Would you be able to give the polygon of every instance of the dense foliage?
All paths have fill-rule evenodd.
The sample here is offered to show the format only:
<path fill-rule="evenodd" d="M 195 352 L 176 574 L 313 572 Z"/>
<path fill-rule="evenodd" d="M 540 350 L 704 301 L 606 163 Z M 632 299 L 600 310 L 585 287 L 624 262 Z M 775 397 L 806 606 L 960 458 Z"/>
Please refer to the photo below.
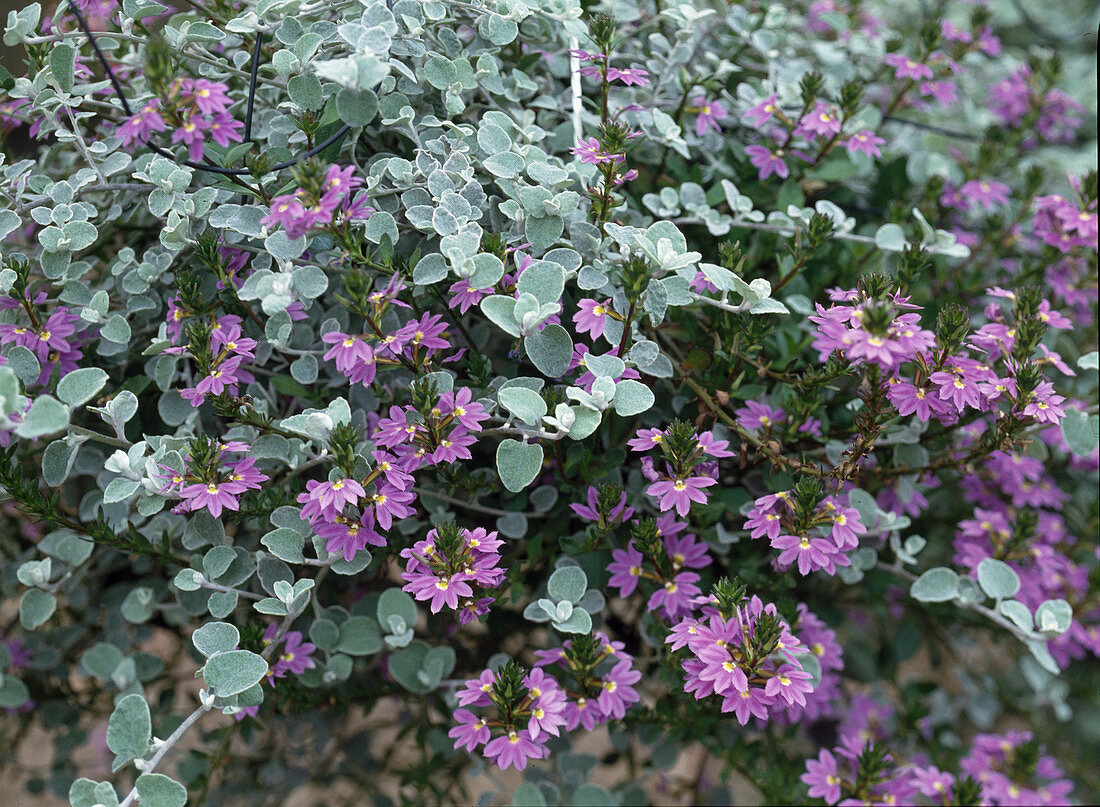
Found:
<path fill-rule="evenodd" d="M 325 803 L 617 804 L 734 801 L 937 804 L 1094 803 L 1100 784 L 1086 748 L 1100 741 L 1098 552 L 1096 18 L 1090 3 L 990 2 L 513 0 L 185 0 L 64 0 L 10 12 L 3 42 L 23 49 L 26 65 L 1 71 L 0 238 L 0 590 L 0 761 L 28 788 L 85 807 L 278 804 L 297 787 L 325 786 Z"/>

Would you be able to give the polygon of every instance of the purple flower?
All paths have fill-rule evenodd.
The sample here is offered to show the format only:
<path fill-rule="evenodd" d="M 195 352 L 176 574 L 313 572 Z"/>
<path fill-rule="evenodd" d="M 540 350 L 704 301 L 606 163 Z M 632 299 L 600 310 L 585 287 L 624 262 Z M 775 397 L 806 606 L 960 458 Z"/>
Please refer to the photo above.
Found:
<path fill-rule="evenodd" d="M 594 339 L 604 335 L 609 314 L 612 309 L 610 299 L 601 303 L 591 299 L 585 298 L 578 301 L 578 311 L 572 316 L 578 333 L 589 333 Z"/>
<path fill-rule="evenodd" d="M 884 63 L 895 68 L 895 79 L 907 78 L 915 80 L 933 80 L 933 71 L 926 65 L 912 60 L 902 54 L 892 53 L 884 56 Z"/>
<path fill-rule="evenodd" d="M 841 132 L 841 122 L 831 107 L 822 101 L 818 101 L 813 109 L 801 118 L 794 132 L 795 136 L 828 138 Z"/>
<path fill-rule="evenodd" d="M 654 483 L 647 489 L 647 493 L 657 498 L 660 510 L 665 511 L 675 508 L 678 514 L 682 516 L 687 514 L 691 506 L 692 501 L 703 504 L 707 503 L 707 494 L 701 489 L 717 484 L 717 480 L 713 478 L 698 476 L 680 478 L 666 479 Z"/>
<path fill-rule="evenodd" d="M 547 755 L 545 747 L 534 742 L 526 729 L 516 731 L 511 731 L 488 742 L 484 750 L 485 756 L 496 763 L 502 771 L 514 766 L 517 770 L 524 770 L 528 759 L 541 759 Z"/>
<path fill-rule="evenodd" d="M 226 92 L 228 87 L 224 84 L 203 79 L 184 79 L 181 83 L 181 96 L 182 100 L 193 103 L 203 115 L 214 115 L 224 112 L 232 102 Z"/>
<path fill-rule="evenodd" d="M 609 82 L 618 80 L 627 85 L 635 85 L 646 87 L 650 85 L 650 78 L 647 70 L 639 67 L 632 67 L 623 69 L 607 68 L 607 79 Z"/>
<path fill-rule="evenodd" d="M 223 509 L 237 511 L 239 507 L 237 499 L 227 488 L 225 484 L 213 483 L 198 483 L 182 487 L 180 492 L 187 509 L 193 511 L 205 508 L 216 518 L 220 517 Z"/>
<path fill-rule="evenodd" d="M 743 428 L 751 430 L 760 429 L 771 429 L 774 425 L 786 421 L 786 413 L 781 409 L 773 408 L 767 404 L 754 401 L 746 401 L 746 406 L 735 411 L 736 420 Z"/>
<path fill-rule="evenodd" d="M 691 106 L 687 111 L 696 113 L 696 135 L 701 138 L 709 128 L 717 132 L 721 132 L 719 121 L 726 119 L 728 114 L 721 102 L 717 101 L 708 102 L 704 96 L 695 96 L 691 101 Z"/>
<path fill-rule="evenodd" d="M 753 165 L 759 169 L 759 179 L 763 180 L 774 173 L 781 178 L 789 177 L 789 169 L 783 159 L 784 153 L 783 149 L 778 149 L 774 152 L 762 146 L 752 145 L 745 148 L 746 153 L 748 154 Z"/>
<path fill-rule="evenodd" d="M 272 675 L 276 678 L 283 677 L 288 671 L 299 675 L 306 670 L 316 668 L 316 663 L 311 656 L 316 649 L 314 644 L 302 641 L 302 633 L 295 631 L 289 631 L 286 635 L 283 649 L 273 667 Z"/>
<path fill-rule="evenodd" d="M 152 99 L 142 109 L 121 125 L 116 130 L 125 148 L 130 148 L 134 143 L 144 144 L 148 142 L 154 132 L 162 132 L 167 130 L 167 124 L 158 112 L 159 99 Z"/>
<path fill-rule="evenodd" d="M 461 313 L 466 313 L 470 308 L 478 305 L 482 298 L 492 293 L 492 289 L 476 289 L 469 285 L 468 280 L 459 280 L 451 285 L 448 290 L 451 295 L 448 307 L 452 309 L 458 307 Z"/>
<path fill-rule="evenodd" d="M 865 129 L 854 133 L 845 141 L 845 146 L 850 153 L 862 153 L 874 158 L 881 157 L 880 146 L 884 145 L 886 141 L 870 130 Z"/>
<path fill-rule="evenodd" d="M 608 565 L 607 569 L 611 576 L 608 581 L 608 585 L 619 589 L 619 596 L 625 598 L 633 594 L 643 573 L 644 565 L 644 557 L 641 552 L 636 549 L 633 541 L 630 541 L 626 549 L 612 549 L 612 555 L 613 561 Z"/>
<path fill-rule="evenodd" d="M 448 736 L 455 740 L 454 749 L 464 748 L 469 752 L 472 752 L 489 741 L 492 735 L 485 719 L 476 715 L 468 710 L 459 708 L 453 713 L 458 724 L 448 732 Z"/>
<path fill-rule="evenodd" d="M 777 103 L 777 95 L 773 93 L 757 105 L 751 108 L 744 113 L 744 117 L 749 118 L 754 129 L 759 129 L 774 115 L 779 114 L 779 109 Z"/>
<path fill-rule="evenodd" d="M 831 805 L 840 801 L 842 793 L 841 787 L 842 781 L 838 773 L 836 759 L 829 750 L 822 749 L 817 760 L 807 760 L 806 766 L 807 772 L 800 777 L 801 781 L 809 786 L 808 795 L 812 798 L 821 798 Z"/>
<path fill-rule="evenodd" d="M 991 180 L 972 180 L 963 184 L 959 189 L 960 196 L 967 201 L 976 201 L 987 209 L 991 209 L 997 205 L 1008 205 L 1010 188 L 1003 183 Z"/>

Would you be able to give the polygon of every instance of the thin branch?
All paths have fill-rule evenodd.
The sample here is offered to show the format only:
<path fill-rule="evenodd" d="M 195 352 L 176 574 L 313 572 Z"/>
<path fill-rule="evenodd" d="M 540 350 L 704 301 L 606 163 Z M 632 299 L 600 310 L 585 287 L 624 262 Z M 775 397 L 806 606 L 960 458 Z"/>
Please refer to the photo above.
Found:
<path fill-rule="evenodd" d="M 143 774 L 152 773 L 171 749 L 186 733 L 213 705 L 213 697 L 208 702 L 204 702 L 191 714 L 179 726 L 161 745 L 155 754 L 141 770 Z M 119 807 L 131 807 L 138 798 L 136 785 L 121 803 Z"/>

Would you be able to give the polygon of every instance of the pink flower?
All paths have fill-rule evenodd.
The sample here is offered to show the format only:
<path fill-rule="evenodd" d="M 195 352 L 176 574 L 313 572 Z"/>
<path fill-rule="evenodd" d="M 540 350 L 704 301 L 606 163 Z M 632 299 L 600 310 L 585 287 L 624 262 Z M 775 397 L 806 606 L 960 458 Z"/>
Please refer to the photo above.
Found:
<path fill-rule="evenodd" d="M 608 316 L 608 312 L 612 310 L 610 299 L 601 303 L 591 299 L 585 298 L 578 301 L 578 310 L 573 316 L 573 320 L 579 333 L 588 333 L 594 338 L 602 336 L 605 332 Z"/>
<path fill-rule="evenodd" d="M 696 123 L 696 135 L 701 138 L 709 128 L 717 132 L 722 131 L 718 121 L 726 119 L 728 114 L 723 105 L 718 101 L 708 102 L 704 96 L 697 96 L 691 99 L 692 109 L 697 114 Z"/>
<path fill-rule="evenodd" d="M 845 141 L 845 146 L 850 153 L 862 153 L 874 158 L 881 157 L 881 153 L 879 146 L 884 145 L 886 141 L 870 130 L 865 129 L 854 133 Z"/>
<path fill-rule="evenodd" d="M 646 490 L 648 494 L 656 497 L 661 511 L 666 511 L 675 508 L 680 516 L 687 515 L 692 501 L 705 504 L 708 496 L 701 489 L 717 484 L 717 479 L 697 476 L 693 477 L 660 480 L 654 483 Z"/>
<path fill-rule="evenodd" d="M 912 60 L 902 54 L 892 53 L 885 56 L 884 60 L 886 64 L 895 68 L 895 79 L 908 78 L 916 80 L 933 80 L 933 71 L 926 65 Z"/>
<path fill-rule="evenodd" d="M 161 132 L 166 131 L 167 125 L 157 110 L 159 99 L 152 99 L 141 110 L 120 126 L 116 131 L 122 141 L 124 147 L 129 148 L 135 143 L 144 144 L 148 142 L 153 132 Z"/>
<path fill-rule="evenodd" d="M 502 771 L 513 766 L 518 770 L 524 770 L 528 759 L 542 759 L 547 753 L 546 748 L 534 742 L 527 729 L 517 731 L 511 731 L 490 741 L 485 747 L 484 752 L 485 756 L 495 762 Z"/>
<path fill-rule="evenodd" d="M 214 483 L 199 483 L 182 487 L 181 494 L 184 500 L 183 504 L 189 510 L 194 511 L 205 508 L 217 519 L 225 509 L 236 511 L 240 508 L 236 497 L 226 489 L 225 485 Z"/>
<path fill-rule="evenodd" d="M 762 180 L 773 174 L 781 178 L 788 178 L 790 171 L 783 159 L 785 153 L 781 148 L 773 152 L 765 147 L 757 145 L 745 147 L 745 151 L 749 156 L 752 164 L 759 169 L 759 179 Z"/>
<path fill-rule="evenodd" d="M 774 115 L 778 113 L 779 109 L 777 103 L 777 95 L 773 93 L 757 105 L 751 108 L 744 113 L 744 117 L 749 118 L 753 128 L 758 129 Z"/>

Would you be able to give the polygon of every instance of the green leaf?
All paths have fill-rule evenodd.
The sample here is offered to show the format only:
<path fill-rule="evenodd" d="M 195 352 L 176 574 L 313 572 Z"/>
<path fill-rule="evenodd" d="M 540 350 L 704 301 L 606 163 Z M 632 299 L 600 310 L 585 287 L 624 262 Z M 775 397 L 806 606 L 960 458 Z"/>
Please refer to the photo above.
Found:
<path fill-rule="evenodd" d="M 548 582 L 548 592 L 551 598 L 557 601 L 566 601 L 575 604 L 584 596 L 588 583 L 586 573 L 578 566 L 565 566 L 556 570 L 551 576 Z"/>
<path fill-rule="evenodd" d="M 634 416 L 650 409 L 655 404 L 655 396 L 649 387 L 639 381 L 628 379 L 619 382 L 616 386 L 613 402 L 616 412 L 620 415 L 626 417 Z"/>
<path fill-rule="evenodd" d="M 1088 369 L 1095 370 L 1100 369 L 1100 353 L 1095 350 L 1080 357 L 1077 362 L 1077 366 L 1082 369 Z"/>
<path fill-rule="evenodd" d="M 538 261 L 529 266 L 520 276 L 517 285 L 517 290 L 520 294 L 530 293 L 542 304 L 559 302 L 564 289 L 564 270 L 560 265 L 547 261 Z"/>
<path fill-rule="evenodd" d="M 491 155 L 503 153 L 509 151 L 512 146 L 511 138 L 504 129 L 492 123 L 483 123 L 478 127 L 477 136 L 478 145 L 487 153 Z"/>
<path fill-rule="evenodd" d="M 385 627 L 389 626 L 391 617 L 398 617 L 403 621 L 407 628 L 411 628 L 417 620 L 417 609 L 414 599 L 407 593 L 398 588 L 389 588 L 382 592 L 379 598 L 376 611 L 379 624 Z"/>
<path fill-rule="evenodd" d="M 109 483 L 104 491 L 103 498 L 103 503 L 108 504 L 115 503 L 126 500 L 130 496 L 135 493 L 140 485 L 139 481 L 123 477 L 119 477 L 114 479 Z"/>
<path fill-rule="evenodd" d="M 13 675 L 0 675 L 1 682 L 0 686 L 0 708 L 9 709 L 17 709 L 25 704 L 30 698 L 29 691 L 24 683 Z"/>
<path fill-rule="evenodd" d="M 479 305 L 483 312 L 493 323 L 512 336 L 517 337 L 521 336 L 521 329 L 514 316 L 516 302 L 514 298 L 502 295 L 491 295 L 481 300 Z"/>
<path fill-rule="evenodd" d="M 1017 573 L 1007 564 L 1002 561 L 992 558 L 985 558 L 979 564 L 977 570 L 978 582 L 985 594 L 997 600 L 1013 597 L 1020 590 L 1020 579 Z"/>
<path fill-rule="evenodd" d="M 1035 621 L 1038 630 L 1046 636 L 1051 637 L 1063 634 L 1070 629 L 1073 616 L 1072 608 L 1066 600 L 1062 599 L 1044 601 L 1036 610 Z"/>
<path fill-rule="evenodd" d="M 523 782 L 516 790 L 513 795 L 512 807 L 547 807 L 547 803 L 540 789 L 535 785 L 529 782 Z"/>
<path fill-rule="evenodd" d="M 234 625 L 223 622 L 209 622 L 196 629 L 191 637 L 193 643 L 197 650 L 205 657 L 209 658 L 218 653 L 233 650 L 239 644 L 240 636 L 238 629 Z"/>
<path fill-rule="evenodd" d="M 55 79 L 62 90 L 67 93 L 72 90 L 74 77 L 76 50 L 70 45 L 61 41 L 50 51 L 49 62 Z"/>
<path fill-rule="evenodd" d="M 448 268 L 445 257 L 438 253 L 431 253 L 421 258 L 413 270 L 412 280 L 415 285 L 432 285 L 446 278 L 448 273 Z M 379 214 L 374 214 L 371 218 L 375 217 Z"/>
<path fill-rule="evenodd" d="M 339 634 L 335 646 L 335 650 L 354 656 L 370 655 L 381 651 L 383 647 L 382 633 L 377 621 L 369 617 L 363 616 L 356 616 L 348 619 L 339 626 Z M 412 620 L 405 621 L 410 627 L 415 621 L 415 604 L 413 610 Z"/>
<path fill-rule="evenodd" d="M 20 424 L 16 427 L 15 432 L 19 437 L 31 439 L 60 432 L 67 428 L 69 421 L 68 411 L 64 405 L 51 396 L 43 395 L 36 399 Z"/>
<path fill-rule="evenodd" d="M 546 415 L 548 410 L 546 402 L 538 393 L 523 387 L 508 387 L 500 390 L 498 394 L 498 400 L 503 407 L 529 425 L 538 427 L 541 423 L 541 418 Z"/>
<path fill-rule="evenodd" d="M 336 109 L 342 121 L 348 125 L 356 128 L 365 126 L 371 122 L 377 114 L 378 106 L 377 96 L 370 90 L 356 90 L 348 88 L 343 88 L 336 94 Z"/>
<path fill-rule="evenodd" d="M 216 546 L 208 550 L 203 559 L 203 571 L 208 579 L 215 579 L 224 574 L 236 558 L 236 551 L 231 546 Z"/>
<path fill-rule="evenodd" d="M 302 563 L 304 558 L 303 551 L 305 540 L 304 536 L 296 530 L 285 528 L 279 528 L 261 537 L 261 543 L 275 556 L 288 563 Z"/>
<path fill-rule="evenodd" d="M 1060 424 L 1063 437 L 1072 453 L 1083 458 L 1092 454 L 1100 444 L 1100 438 L 1094 425 L 1096 419 L 1095 415 L 1091 418 L 1085 413 L 1073 408 L 1067 408 Z"/>
<path fill-rule="evenodd" d="M 57 393 L 59 398 L 65 403 L 71 406 L 79 406 L 94 397 L 103 387 L 109 377 L 105 371 L 97 367 L 89 367 L 75 370 L 70 372 L 58 382 Z"/>
<path fill-rule="evenodd" d="M 324 105 L 324 101 L 321 83 L 317 76 L 311 73 L 306 73 L 290 77 L 287 84 L 287 89 L 292 101 L 300 107 L 309 110 L 318 110 Z"/>
<path fill-rule="evenodd" d="M 565 803 L 566 807 L 616 807 L 618 801 L 611 793 L 601 786 L 589 783 L 585 783 L 578 786 L 569 799 Z"/>
<path fill-rule="evenodd" d="M 499 445 L 496 454 L 496 462 L 498 473 L 505 488 L 512 492 L 520 492 L 532 482 L 542 469 L 543 449 L 539 443 L 522 443 L 511 438 L 503 440 Z"/>
<path fill-rule="evenodd" d="M 1025 604 L 1013 599 L 1000 601 L 998 608 L 1004 615 L 1008 617 L 1022 630 L 1029 632 L 1033 630 L 1033 618 L 1031 612 Z"/>
<path fill-rule="evenodd" d="M 496 256 L 489 253 L 480 253 L 471 259 L 475 267 L 475 272 L 466 280 L 473 289 L 487 289 L 493 287 L 502 277 L 504 273 L 504 266 L 502 261 Z"/>
<path fill-rule="evenodd" d="M 959 589 L 959 576 L 954 570 L 944 567 L 938 567 L 929 570 L 922 574 L 912 585 L 910 589 L 910 594 L 914 599 L 924 602 L 941 602 L 954 599 Z"/>
<path fill-rule="evenodd" d="M 7 355 L 7 364 L 26 387 L 36 383 L 41 371 L 41 365 L 36 355 L 21 344 L 12 347 Z"/>
<path fill-rule="evenodd" d="M 880 250 L 898 252 L 903 251 L 906 246 L 906 237 L 903 228 L 896 224 L 890 223 L 885 224 L 878 228 L 875 235 L 875 244 Z"/>
<path fill-rule="evenodd" d="M 563 621 L 552 621 L 553 628 L 566 633 L 585 634 L 589 633 L 592 628 L 592 623 L 591 616 L 585 611 L 581 609 L 574 609 L 569 618 Z"/>
<path fill-rule="evenodd" d="M 128 343 L 131 337 L 131 329 L 129 324 L 123 316 L 116 314 L 111 317 L 103 327 L 100 333 L 101 337 L 111 342 L 118 344 L 124 344 Z"/>
<path fill-rule="evenodd" d="M 560 325 L 553 323 L 545 326 L 542 330 L 531 334 L 524 339 L 524 347 L 528 357 L 539 371 L 544 375 L 551 378 L 561 377 L 567 371 L 573 355 L 573 343 L 567 331 Z"/>
<path fill-rule="evenodd" d="M 167 776 L 159 773 L 145 773 L 138 777 L 136 785 L 142 807 L 185 807 L 187 800 L 187 790 L 183 785 Z"/>
<path fill-rule="evenodd" d="M 27 590 L 20 601 L 20 622 L 25 629 L 33 631 L 47 621 L 55 611 L 57 606 L 57 601 L 54 594 L 35 588 Z"/>
<path fill-rule="evenodd" d="M 483 167 L 495 176 L 503 178 L 513 178 L 517 176 L 523 171 L 524 165 L 523 158 L 512 152 L 507 151 L 496 153 L 482 161 Z"/>
<path fill-rule="evenodd" d="M 112 675 L 124 659 L 122 652 L 115 645 L 105 642 L 100 642 L 90 648 L 81 656 L 80 665 L 83 670 L 90 675 L 104 682 L 109 681 Z"/>
<path fill-rule="evenodd" d="M 554 215 L 550 216 L 530 216 L 525 220 L 524 230 L 527 240 L 531 242 L 535 249 L 547 249 L 561 236 L 564 230 L 564 222 L 560 216 Z"/>
<path fill-rule="evenodd" d="M 98 782 L 85 778 L 78 778 L 72 784 L 69 791 L 69 800 L 71 807 L 111 807 L 119 807 L 119 800 L 110 782 Z M 134 0 L 126 0 L 127 4 Z"/>
<path fill-rule="evenodd" d="M 150 587 L 141 586 L 133 589 L 128 593 L 120 608 L 123 618 L 132 624 L 141 624 L 149 620 L 156 613 L 154 591 Z"/>
<path fill-rule="evenodd" d="M 432 87 L 442 90 L 446 88 L 457 80 L 458 74 L 455 66 L 449 59 L 434 53 L 426 62 L 423 69 L 424 76 Z"/>
<path fill-rule="evenodd" d="M 268 669 L 267 661 L 257 654 L 243 649 L 219 652 L 210 658 L 202 670 L 203 677 L 213 693 L 220 697 L 227 697 L 240 693 L 262 680 Z"/>
<path fill-rule="evenodd" d="M 113 767 L 114 772 L 131 759 L 143 756 L 148 750 L 152 735 L 150 710 L 145 699 L 142 695 L 134 693 L 125 696 L 119 700 L 109 719 L 106 736 L 107 747 L 116 755 Z"/>

